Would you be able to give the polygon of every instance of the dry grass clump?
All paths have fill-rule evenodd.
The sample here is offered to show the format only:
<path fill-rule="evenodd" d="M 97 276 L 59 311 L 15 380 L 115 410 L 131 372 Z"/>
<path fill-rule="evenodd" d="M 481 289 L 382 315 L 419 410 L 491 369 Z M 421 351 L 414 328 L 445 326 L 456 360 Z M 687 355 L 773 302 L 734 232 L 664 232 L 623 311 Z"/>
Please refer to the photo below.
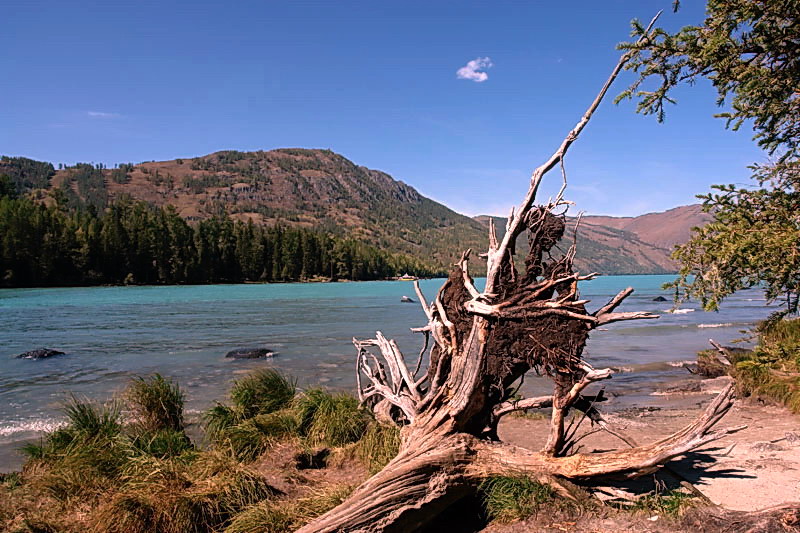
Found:
<path fill-rule="evenodd" d="M 132 477 L 105 503 L 92 514 L 90 521 L 93 530 L 98 532 L 123 533 L 141 533 L 155 531 L 170 533 L 216 531 L 226 526 L 234 516 L 250 506 L 275 496 L 277 492 L 261 475 L 238 466 L 234 466 L 229 469 L 220 469 L 213 477 L 203 478 L 203 469 L 188 468 L 176 471 L 167 469 L 157 476 L 151 475 L 143 479 Z"/>
<path fill-rule="evenodd" d="M 348 485 L 336 485 L 316 490 L 309 496 L 290 501 L 265 501 L 253 506 L 236 516 L 225 530 L 225 533 L 288 533 L 297 529 L 343 502 L 355 488 Z"/>
<path fill-rule="evenodd" d="M 102 406 L 72 396 L 68 401 L 64 409 L 68 422 L 66 426 L 56 430 L 46 436 L 37 444 L 27 444 L 20 451 L 29 458 L 25 467 L 25 476 L 45 492 L 58 500 L 65 501 L 75 498 L 101 494 L 115 483 L 130 455 L 130 451 L 121 434 L 120 411 L 118 405 Z"/>

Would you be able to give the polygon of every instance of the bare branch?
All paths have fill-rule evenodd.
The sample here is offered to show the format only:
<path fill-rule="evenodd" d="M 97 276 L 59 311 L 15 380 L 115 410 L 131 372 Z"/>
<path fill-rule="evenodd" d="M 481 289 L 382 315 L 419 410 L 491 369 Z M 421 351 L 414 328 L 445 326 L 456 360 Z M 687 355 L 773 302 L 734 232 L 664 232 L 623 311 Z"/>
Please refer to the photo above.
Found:
<path fill-rule="evenodd" d="M 493 412 L 494 416 L 498 418 L 515 411 L 544 408 L 552 406 L 552 396 L 542 396 L 516 400 L 509 400 L 499 404 L 495 407 Z"/>
<path fill-rule="evenodd" d="M 469 275 L 468 270 L 468 263 L 471 249 L 467 249 L 462 255 L 457 265 L 461 269 L 464 285 L 470 294 L 472 298 L 476 298 L 480 296 L 480 292 L 476 289 Z"/>
<path fill-rule="evenodd" d="M 421 290 L 418 279 L 413 281 L 415 291 L 418 297 L 421 306 L 425 314 L 429 321 L 432 319 L 432 312 L 428 305 L 426 304 L 426 300 Z"/>
<path fill-rule="evenodd" d="M 633 287 L 628 287 L 621 291 L 615 296 L 605 305 L 599 309 L 594 313 L 594 316 L 598 316 L 612 311 L 618 307 L 622 302 L 626 298 L 631 295 L 634 291 Z"/>
<path fill-rule="evenodd" d="M 709 339 L 710 344 L 717 350 L 716 358 L 720 361 L 719 362 L 726 366 L 731 366 L 730 355 L 728 351 L 722 346 L 718 343 L 712 339 Z"/>
<path fill-rule="evenodd" d="M 610 87 L 624 66 L 633 56 L 635 52 L 629 51 L 622 55 L 598 94 L 577 124 L 567 135 L 559 147 L 544 164 L 535 169 L 532 174 L 530 187 L 513 220 L 509 220 L 508 228 L 500 244 L 493 246 L 492 247 L 490 230 L 490 251 L 488 255 L 486 292 L 493 292 L 498 279 L 501 263 L 504 259 L 512 239 L 516 239 L 519 231 L 519 226 L 524 219 L 533 204 L 539 186 L 544 175 L 563 159 L 572 143 L 576 140 L 589 121 L 608 91 Z M 651 21 L 639 42 L 643 42 L 649 38 L 650 30 L 660 15 L 660 11 Z"/>
<path fill-rule="evenodd" d="M 649 319 L 654 319 L 659 318 L 660 315 L 653 314 L 648 312 L 626 312 L 622 313 L 608 313 L 601 316 L 598 321 L 597 326 L 599 326 L 614 322 L 630 320 Z"/>

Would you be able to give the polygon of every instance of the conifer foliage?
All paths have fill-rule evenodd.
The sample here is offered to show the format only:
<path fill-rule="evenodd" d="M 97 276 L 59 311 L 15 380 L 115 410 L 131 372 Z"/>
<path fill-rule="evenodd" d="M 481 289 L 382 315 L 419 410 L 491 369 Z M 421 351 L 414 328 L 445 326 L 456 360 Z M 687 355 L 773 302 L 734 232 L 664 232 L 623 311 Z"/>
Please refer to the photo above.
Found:
<path fill-rule="evenodd" d="M 673 257 L 681 263 L 680 277 L 672 284 L 678 300 L 690 297 L 700 299 L 706 309 L 715 310 L 723 298 L 740 289 L 764 284 L 767 298 L 786 301 L 785 313 L 797 313 L 800 290 L 800 0 L 707 0 L 705 20 L 699 25 L 685 27 L 673 34 L 658 28 L 647 38 L 619 46 L 636 54 L 626 68 L 637 72 L 638 78 L 616 99 L 637 98 L 637 112 L 655 115 L 660 122 L 665 116 L 665 103 L 674 103 L 670 93 L 676 86 L 703 78 L 709 79 L 718 93 L 717 104 L 728 127 L 737 131 L 742 125 L 752 126 L 755 141 L 774 159 L 768 165 L 753 165 L 753 186 L 715 185 L 716 192 L 700 196 L 705 210 L 715 217 L 711 223 L 695 231 L 690 241 L 676 250 Z M 645 34 L 644 28 L 634 20 L 633 36 L 640 37 Z"/>
<path fill-rule="evenodd" d="M 62 205 L 46 206 L 26 198 L 14 198 L 11 193 L 0 197 L 0 286 L 13 287 L 136 283 L 141 284 L 168 284 L 261 281 L 272 282 L 306 280 L 316 278 L 336 280 L 370 280 L 387 278 L 406 271 L 423 275 L 432 274 L 415 260 L 402 255 L 387 253 L 353 239 L 336 238 L 317 231 L 279 226 L 264 227 L 233 220 L 227 215 L 213 217 L 191 226 L 171 207 L 161 208 L 124 198 L 99 211 L 92 209 L 68 209 Z"/>

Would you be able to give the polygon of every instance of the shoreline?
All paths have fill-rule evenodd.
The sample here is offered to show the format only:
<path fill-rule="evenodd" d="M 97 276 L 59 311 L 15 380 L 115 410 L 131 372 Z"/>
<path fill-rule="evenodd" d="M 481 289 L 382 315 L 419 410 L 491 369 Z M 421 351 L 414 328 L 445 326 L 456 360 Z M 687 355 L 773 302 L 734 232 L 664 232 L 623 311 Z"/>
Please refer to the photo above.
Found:
<path fill-rule="evenodd" d="M 307 284 L 352 283 L 395 281 L 413 281 L 394 278 L 386 278 L 355 280 L 346 279 L 312 278 L 301 280 L 271 281 L 252 281 L 248 280 L 235 282 L 229 281 L 224 281 L 197 283 L 174 283 L 152 284 L 143 283 L 93 284 L 61 285 L 10 286 L 0 286 L 0 292 L 4 290 L 33 289 L 103 288 L 138 287 L 198 287 L 216 285 L 236 286 L 243 285 L 274 285 Z M 599 277 L 628 276 L 676 276 L 678 272 L 646 273 L 602 273 Z M 447 275 L 443 273 L 439 276 L 425 277 L 419 277 L 417 281 L 429 280 L 446 279 Z M 480 276 L 474 279 L 484 279 Z"/>

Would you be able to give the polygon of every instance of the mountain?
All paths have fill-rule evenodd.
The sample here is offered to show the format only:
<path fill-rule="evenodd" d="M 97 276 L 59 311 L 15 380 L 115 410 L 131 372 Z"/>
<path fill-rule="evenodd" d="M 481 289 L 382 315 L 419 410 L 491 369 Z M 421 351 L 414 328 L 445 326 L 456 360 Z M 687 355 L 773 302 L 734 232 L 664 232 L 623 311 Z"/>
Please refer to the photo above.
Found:
<path fill-rule="evenodd" d="M 688 241 L 692 227 L 701 226 L 710 220 L 710 215 L 703 213 L 700 205 L 690 205 L 674 208 L 664 212 L 647 214 L 635 217 L 583 216 L 578 227 L 577 248 L 575 263 L 577 271 L 586 273 L 592 271 L 608 274 L 646 274 L 671 273 L 677 271 L 677 265 L 669 256 L 675 245 Z M 506 219 L 502 217 L 493 217 L 499 235 L 504 235 Z M 528 252 L 527 238 L 523 235 L 518 240 L 517 251 L 522 254 Z M 577 220 L 571 217 L 568 221 L 567 238 L 571 238 Z M 480 216 L 475 218 L 487 227 L 489 216 Z M 562 249 L 569 245 L 562 242 Z"/>
<path fill-rule="evenodd" d="M 678 207 L 659 213 L 651 213 L 635 217 L 583 216 L 583 222 L 589 225 L 607 227 L 621 230 L 635 234 L 642 241 L 660 248 L 671 249 L 676 245 L 687 242 L 690 236 L 692 227 L 705 225 L 711 218 L 709 214 L 703 213 L 700 204 Z"/>
<path fill-rule="evenodd" d="M 477 222 L 421 195 L 413 188 L 385 173 L 360 166 L 329 150 L 281 149 L 269 151 L 249 152 L 223 151 L 196 158 L 126 165 L 120 169 L 100 170 L 108 200 L 127 195 L 159 206 L 170 204 L 176 207 L 180 215 L 189 220 L 201 220 L 226 211 L 234 218 L 264 224 L 282 223 L 294 226 L 319 228 L 337 235 L 345 234 L 381 248 L 420 257 L 440 267 L 445 267 L 453 261 L 454 250 L 478 246 L 484 238 L 482 226 Z M 52 179 L 52 187 L 65 190 L 77 200 L 86 200 L 99 186 L 81 186 L 87 179 L 74 168 L 57 171 Z"/>
<path fill-rule="evenodd" d="M 382 249 L 414 256 L 437 268 L 446 269 L 464 249 L 482 250 L 487 243 L 486 224 L 488 217 L 469 218 L 423 196 L 413 188 L 383 172 L 360 166 L 329 150 L 303 149 L 279 149 L 254 152 L 222 151 L 195 158 L 121 165 L 113 169 L 87 164 L 56 170 L 49 164 L 22 158 L 0 157 L 0 174 L 8 175 L 21 193 L 35 191 L 42 198 L 43 189 L 49 189 L 50 196 L 74 206 L 92 206 L 98 211 L 119 198 L 130 197 L 158 206 L 172 205 L 182 217 L 192 222 L 228 212 L 235 219 L 270 225 L 278 223 L 291 226 L 321 229 L 335 235 L 353 237 Z M 705 219 L 698 206 L 685 206 L 665 212 L 633 217 L 583 217 L 578 234 L 579 250 L 576 264 L 581 272 L 593 270 L 605 273 L 656 273 L 673 272 L 677 269 L 668 256 L 672 245 L 687 240 L 691 226 L 701 224 Z M 496 217 L 498 230 L 502 233 L 506 220 Z M 518 249 L 526 249 L 524 241 Z"/>

